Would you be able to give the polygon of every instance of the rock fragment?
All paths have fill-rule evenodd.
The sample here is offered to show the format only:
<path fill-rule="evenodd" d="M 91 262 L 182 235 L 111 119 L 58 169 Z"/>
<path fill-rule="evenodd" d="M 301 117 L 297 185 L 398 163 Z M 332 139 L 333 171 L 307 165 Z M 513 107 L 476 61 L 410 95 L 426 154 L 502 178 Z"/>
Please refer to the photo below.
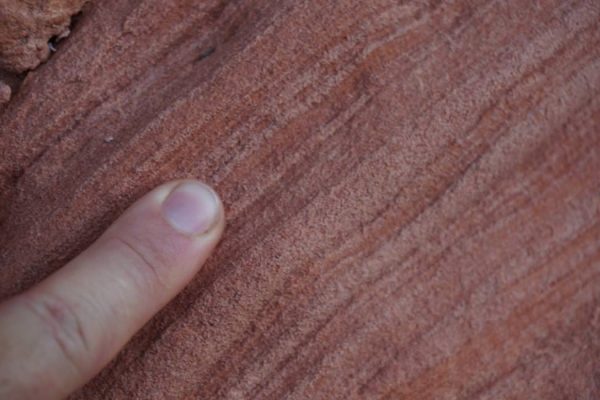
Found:
<path fill-rule="evenodd" d="M 49 0 L 45 1 L 31 0 L 0 0 L 0 68 L 13 72 L 18 73 L 33 69 L 48 58 L 50 52 L 48 43 L 51 38 L 64 36 L 69 30 L 72 15 L 80 11 L 86 0 Z"/>
<path fill-rule="evenodd" d="M 11 97 L 12 91 L 10 86 L 1 81 L 0 82 L 0 105 L 1 105 L 8 102 L 9 101 Z"/>

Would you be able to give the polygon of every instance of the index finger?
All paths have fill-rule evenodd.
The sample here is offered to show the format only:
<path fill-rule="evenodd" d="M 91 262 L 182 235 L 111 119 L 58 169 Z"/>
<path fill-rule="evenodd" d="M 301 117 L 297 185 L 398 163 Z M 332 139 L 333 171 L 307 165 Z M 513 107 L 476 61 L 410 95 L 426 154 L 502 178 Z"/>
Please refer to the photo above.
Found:
<path fill-rule="evenodd" d="M 0 398 L 21 399 L 35 398 L 56 399 L 64 397 L 85 383 L 110 361 L 135 332 L 139 329 L 186 285 L 204 262 L 218 242 L 224 227 L 223 207 L 216 194 L 207 186 L 196 181 L 188 180 L 168 183 L 149 193 L 131 207 L 89 248 L 61 269 L 33 288 L 0 305 Z"/>

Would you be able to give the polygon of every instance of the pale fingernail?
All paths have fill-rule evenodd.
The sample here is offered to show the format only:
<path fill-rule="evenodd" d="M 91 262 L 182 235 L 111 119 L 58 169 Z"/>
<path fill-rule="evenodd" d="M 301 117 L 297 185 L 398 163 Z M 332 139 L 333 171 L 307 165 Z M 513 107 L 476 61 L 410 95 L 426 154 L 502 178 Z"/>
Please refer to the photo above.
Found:
<path fill-rule="evenodd" d="M 189 235 L 198 235 L 208 232 L 216 223 L 220 214 L 220 203 L 216 194 L 211 188 L 204 184 L 196 181 L 187 181 L 176 186 L 163 202 L 162 207 L 162 213 L 171 226 L 182 233 Z"/>

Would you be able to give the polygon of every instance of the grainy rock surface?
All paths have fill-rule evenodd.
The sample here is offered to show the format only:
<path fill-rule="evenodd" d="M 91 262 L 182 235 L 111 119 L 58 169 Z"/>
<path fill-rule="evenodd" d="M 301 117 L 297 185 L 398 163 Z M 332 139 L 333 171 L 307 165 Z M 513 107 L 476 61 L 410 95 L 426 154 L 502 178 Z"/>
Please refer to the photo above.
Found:
<path fill-rule="evenodd" d="M 48 41 L 54 36 L 58 36 L 67 31 L 73 15 L 80 11 L 86 0 L 0 0 L 0 68 L 17 73 L 33 69 L 48 58 L 49 52 Z"/>
<path fill-rule="evenodd" d="M 186 290 L 145 327 L 109 367 L 72 399 L 600 399 L 600 4 L 595 0 L 422 1 L 366 0 L 132 1 L 93 1 L 63 48 L 27 78 L 0 115 L 0 297 L 10 296 L 42 279 L 88 245 L 136 198 L 164 180 L 188 176 L 204 178 L 222 194 L 229 218 L 225 238 L 212 259 Z"/>
<path fill-rule="evenodd" d="M 12 91 L 11 87 L 5 83 L 1 81 L 0 82 L 0 105 L 1 105 L 8 102 L 9 101 L 11 97 Z"/>

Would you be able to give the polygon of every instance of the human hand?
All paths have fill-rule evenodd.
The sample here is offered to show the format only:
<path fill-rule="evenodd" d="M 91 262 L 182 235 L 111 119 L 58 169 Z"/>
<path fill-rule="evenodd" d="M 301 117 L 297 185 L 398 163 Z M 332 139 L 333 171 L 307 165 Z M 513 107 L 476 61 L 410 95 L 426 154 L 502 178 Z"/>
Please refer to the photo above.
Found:
<path fill-rule="evenodd" d="M 0 304 L 0 399 L 57 399 L 64 398 L 87 382 L 105 366 L 140 328 L 187 284 L 203 264 L 219 240 L 224 227 L 223 207 L 217 195 L 205 185 L 193 180 L 169 182 L 150 192 L 127 210 L 96 242 L 65 266 L 31 289 Z"/>

